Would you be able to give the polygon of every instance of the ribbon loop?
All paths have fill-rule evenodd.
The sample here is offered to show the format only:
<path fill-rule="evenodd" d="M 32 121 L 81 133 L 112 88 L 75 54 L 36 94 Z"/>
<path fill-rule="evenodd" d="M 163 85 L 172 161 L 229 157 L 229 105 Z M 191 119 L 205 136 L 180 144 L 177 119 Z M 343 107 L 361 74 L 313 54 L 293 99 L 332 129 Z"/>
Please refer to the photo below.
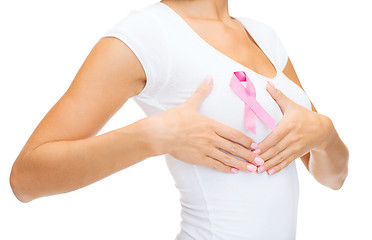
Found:
<path fill-rule="evenodd" d="M 276 122 L 274 118 L 268 113 L 266 111 L 260 104 L 256 99 L 256 92 L 255 88 L 253 84 L 244 71 L 236 71 L 233 75 L 230 82 L 230 86 L 235 93 L 245 104 L 245 127 L 256 135 L 256 126 L 255 115 L 268 127 L 274 132 L 276 131 Z M 247 82 L 245 87 L 239 82 Z"/>

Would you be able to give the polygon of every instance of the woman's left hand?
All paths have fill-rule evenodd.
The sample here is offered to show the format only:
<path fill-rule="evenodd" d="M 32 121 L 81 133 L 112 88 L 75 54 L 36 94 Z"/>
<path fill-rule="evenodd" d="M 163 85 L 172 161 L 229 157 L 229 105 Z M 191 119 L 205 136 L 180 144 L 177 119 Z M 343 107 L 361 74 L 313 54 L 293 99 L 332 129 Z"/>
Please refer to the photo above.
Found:
<path fill-rule="evenodd" d="M 280 90 L 269 84 L 267 84 L 266 89 L 272 97 L 278 104 L 283 114 L 283 118 L 279 122 L 276 127 L 276 131 L 269 134 L 264 140 L 257 144 L 255 152 L 264 160 L 264 164 L 257 169 L 258 174 L 266 171 L 270 175 L 277 173 L 287 166 L 297 158 L 303 156 L 312 149 L 327 143 L 328 138 L 331 134 L 332 128 L 332 121 L 326 116 L 310 110 L 296 103 L 283 94 Z"/>

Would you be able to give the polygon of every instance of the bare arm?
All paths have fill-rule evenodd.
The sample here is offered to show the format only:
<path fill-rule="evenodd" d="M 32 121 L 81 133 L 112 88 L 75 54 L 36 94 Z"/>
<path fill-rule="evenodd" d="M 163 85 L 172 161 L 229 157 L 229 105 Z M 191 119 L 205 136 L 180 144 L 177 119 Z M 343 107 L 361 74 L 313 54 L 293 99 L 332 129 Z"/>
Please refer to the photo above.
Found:
<path fill-rule="evenodd" d="M 68 90 L 46 115 L 29 138 L 13 165 L 10 177 L 10 184 L 15 195 L 21 202 L 28 202 L 39 197 L 68 192 L 85 186 L 152 156 L 168 153 L 181 160 L 192 164 L 203 165 L 227 173 L 233 173 L 239 170 L 250 172 L 256 172 L 255 154 L 250 149 L 253 140 L 235 129 L 220 123 L 201 114 L 197 111 L 201 103 L 211 90 L 212 85 L 201 85 L 186 102 L 157 115 L 142 119 L 130 125 L 98 136 L 94 136 L 120 107 L 126 102 L 128 98 L 137 94 L 143 89 L 146 77 L 143 68 L 134 53 L 118 39 L 109 37 L 97 43 L 80 69 Z M 231 154 L 244 158 L 247 162 L 238 159 Z"/>
<path fill-rule="evenodd" d="M 347 147 L 340 138 L 331 120 L 327 118 L 327 123 L 328 121 L 330 131 L 329 138 L 322 144 L 318 147 L 313 149 L 306 154 L 300 157 L 306 167 L 318 182 L 335 190 L 340 189 L 342 186 L 348 174 L 348 165 L 349 153 Z M 295 83 L 302 88 L 299 79 L 289 58 L 283 73 Z M 315 108 L 312 103 L 312 111 L 317 112 Z"/>
<path fill-rule="evenodd" d="M 141 91 L 145 83 L 145 75 L 141 65 L 133 52 L 119 40 L 114 38 L 103 38 L 96 44 L 79 70 L 68 90 L 46 115 L 39 124 L 23 148 L 13 165 L 10 177 L 10 182 L 14 193 L 20 201 L 27 202 L 39 197 L 71 191 L 80 188 L 149 157 L 157 154 L 151 146 L 152 140 L 148 134 L 149 125 L 142 123 L 148 119 L 143 119 L 128 126 L 98 136 L 94 136 L 123 104 L 132 96 Z"/>

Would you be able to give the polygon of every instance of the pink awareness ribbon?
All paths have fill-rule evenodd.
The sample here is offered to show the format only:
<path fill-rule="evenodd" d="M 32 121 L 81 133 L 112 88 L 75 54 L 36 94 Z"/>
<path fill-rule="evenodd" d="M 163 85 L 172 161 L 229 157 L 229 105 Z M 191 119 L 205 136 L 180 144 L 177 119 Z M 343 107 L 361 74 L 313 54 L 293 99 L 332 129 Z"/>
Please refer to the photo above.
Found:
<path fill-rule="evenodd" d="M 268 114 L 265 110 L 256 99 L 256 93 L 255 88 L 253 84 L 244 71 L 236 71 L 233 75 L 230 82 L 230 86 L 235 93 L 241 100 L 245 102 L 245 127 L 256 135 L 256 128 L 255 115 L 267 126 L 274 132 L 276 131 L 276 122 L 274 118 Z M 246 81 L 246 87 L 239 82 L 243 82 Z"/>

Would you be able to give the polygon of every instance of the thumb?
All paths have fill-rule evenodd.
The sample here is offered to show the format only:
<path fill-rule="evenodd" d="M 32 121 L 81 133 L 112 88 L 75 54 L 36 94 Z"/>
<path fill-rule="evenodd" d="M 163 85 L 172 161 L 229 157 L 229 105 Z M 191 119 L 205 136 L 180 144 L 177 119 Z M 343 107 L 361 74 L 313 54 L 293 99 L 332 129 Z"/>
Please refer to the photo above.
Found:
<path fill-rule="evenodd" d="M 209 75 L 207 75 L 204 80 L 194 92 L 187 100 L 186 102 L 193 108 L 197 110 L 199 110 L 198 109 L 200 105 L 207 96 L 212 88 L 212 77 Z"/>
<path fill-rule="evenodd" d="M 266 88 L 274 100 L 276 101 L 280 108 L 283 114 L 289 108 L 292 101 L 278 89 L 269 81 L 268 82 Z"/>

